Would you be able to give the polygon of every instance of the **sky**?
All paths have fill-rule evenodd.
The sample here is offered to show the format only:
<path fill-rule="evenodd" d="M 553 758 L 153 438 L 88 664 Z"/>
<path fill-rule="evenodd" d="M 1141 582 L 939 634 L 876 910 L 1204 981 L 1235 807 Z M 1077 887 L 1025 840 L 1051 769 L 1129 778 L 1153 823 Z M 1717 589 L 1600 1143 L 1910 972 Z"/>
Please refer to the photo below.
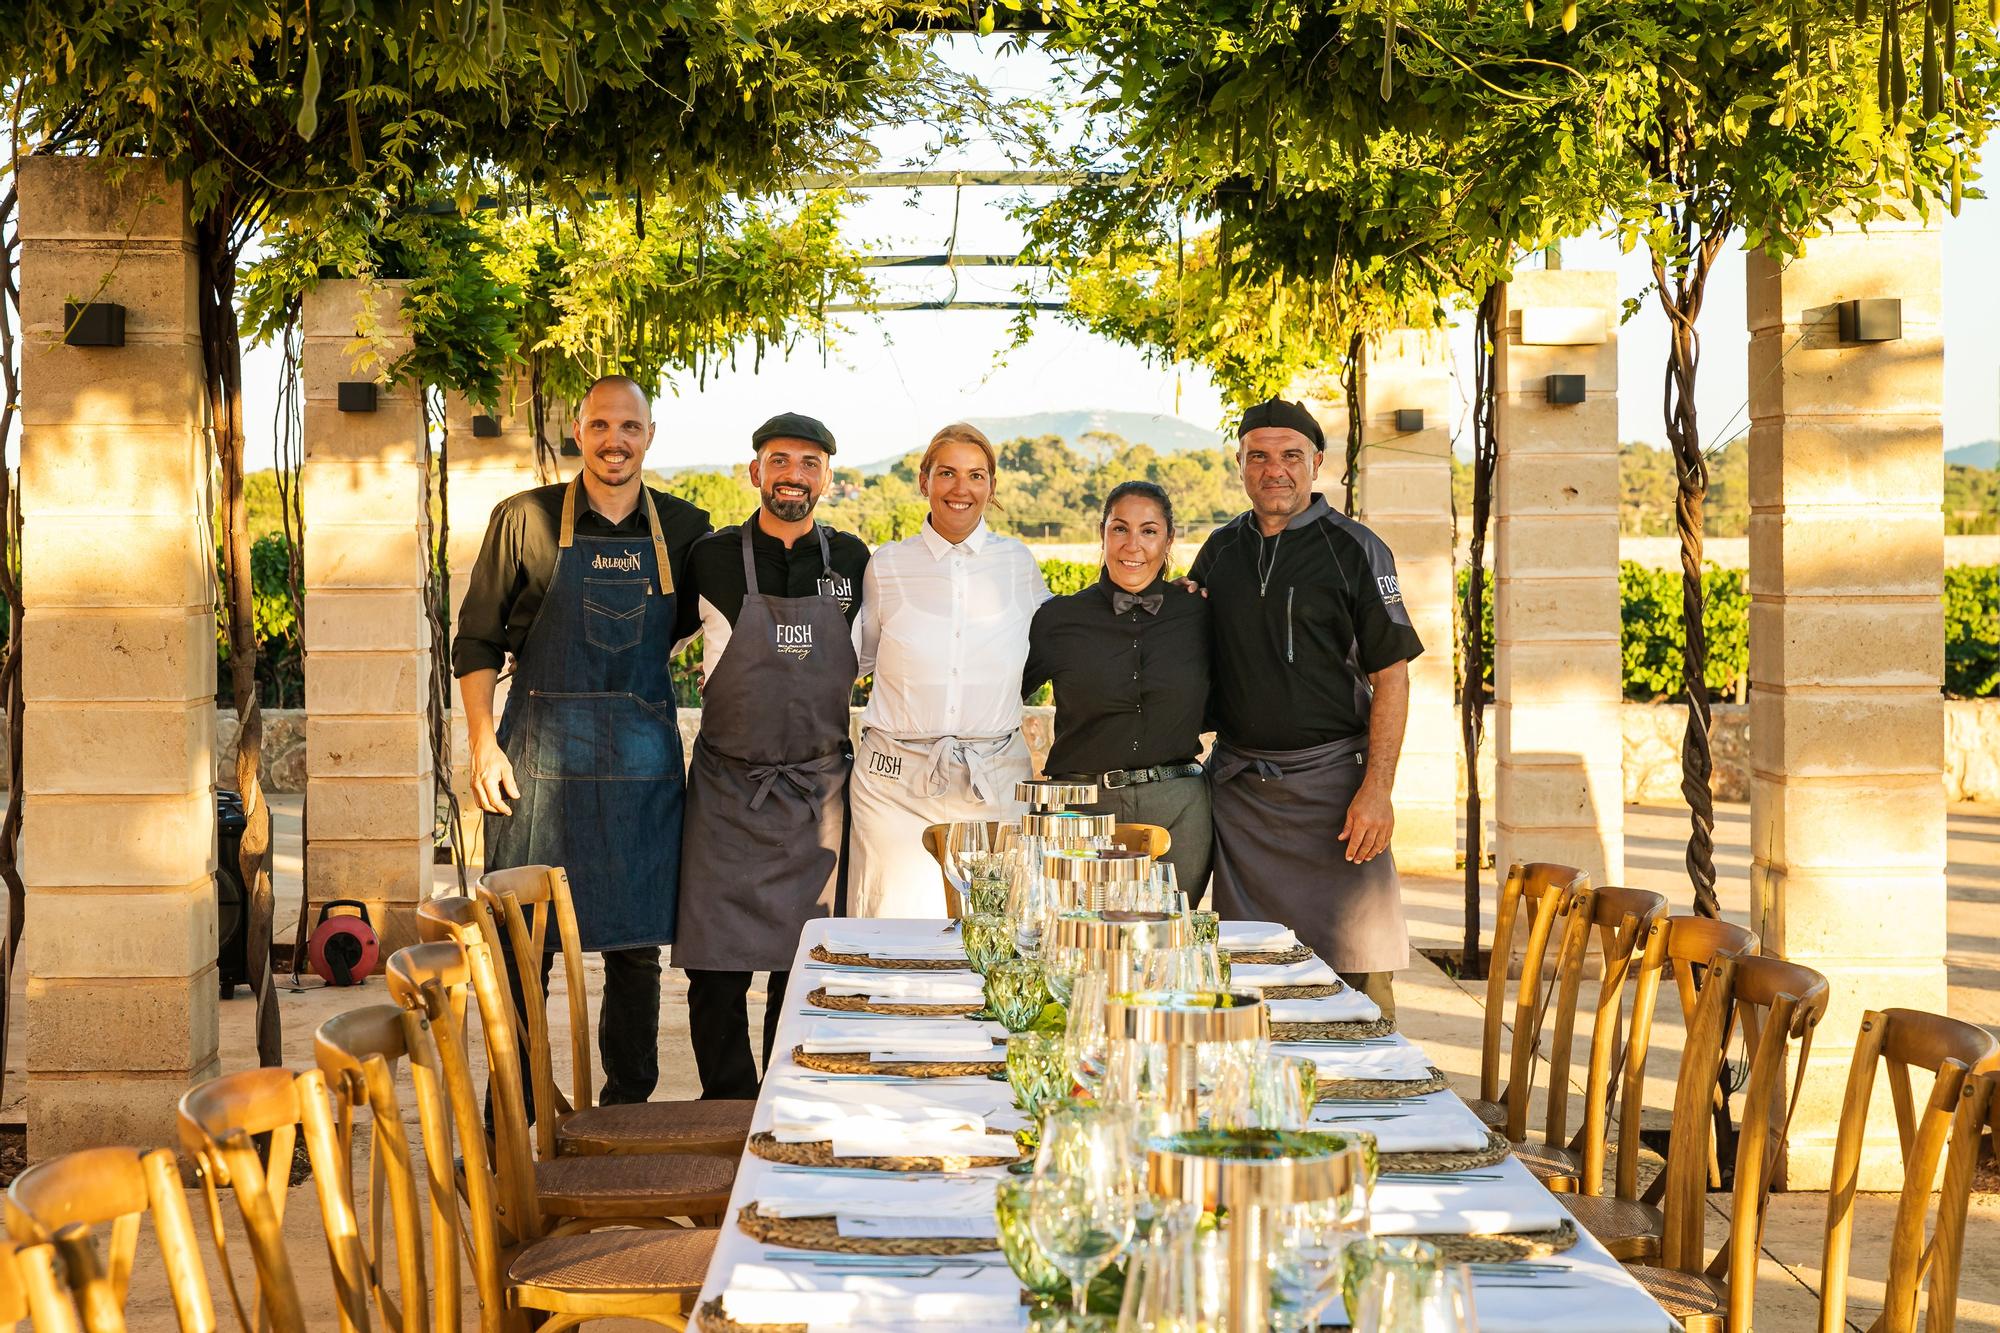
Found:
<path fill-rule="evenodd" d="M 824 357 L 817 341 L 751 369 L 750 355 L 698 386 L 691 375 L 663 390 L 654 407 L 660 432 L 647 462 L 656 468 L 747 461 L 751 428 L 774 412 L 801 411 L 823 418 L 841 441 L 841 463 L 862 464 L 919 448 L 939 426 L 961 418 L 1017 416 L 1046 411 L 1100 409 L 1176 415 L 1199 428 L 1219 428 L 1227 415 L 1221 396 L 1200 367 L 1152 365 L 1138 352 L 1070 327 L 1051 311 L 1040 314 L 1031 340 L 1013 350 L 1010 313 L 961 311 L 847 314 Z M 1975 199 L 1942 225 L 1946 361 L 1944 431 L 1947 449 L 2000 435 L 2000 200 Z M 844 221 L 845 238 L 857 248 L 888 253 L 941 253 L 953 239 L 961 253 L 1012 253 L 1024 238 L 1007 213 L 1019 189 L 939 189 L 866 191 Z M 1703 342 L 1697 404 L 1703 437 L 1716 447 L 1747 426 L 1743 254 L 1731 247 L 1718 262 L 1698 325 Z M 1667 346 L 1666 320 L 1651 298 L 1618 332 L 1621 438 L 1664 444 L 1661 385 Z M 951 61 L 1001 91 L 1035 92 L 1049 87 L 1050 66 L 1035 52 L 1001 56 L 999 39 L 952 38 Z M 277 359 L 268 348 L 246 355 L 245 384 L 251 468 L 269 467 Z M 1562 246 L 1564 268 L 1615 270 L 1621 298 L 1640 294 L 1651 278 L 1644 254 L 1621 255 L 1614 240 L 1580 236 Z M 992 145 L 975 143 L 944 156 L 922 158 L 923 135 L 900 130 L 879 139 L 883 167 L 988 168 L 1010 166 Z M 1005 269 L 958 269 L 958 297 L 1010 300 L 1017 275 Z M 927 270 L 883 281 L 884 299 L 936 298 L 952 291 L 952 274 Z M 1472 349 L 1469 329 L 1461 325 L 1453 340 L 1462 386 L 1470 377 Z M 1460 409 L 1461 449 L 1470 448 Z"/>

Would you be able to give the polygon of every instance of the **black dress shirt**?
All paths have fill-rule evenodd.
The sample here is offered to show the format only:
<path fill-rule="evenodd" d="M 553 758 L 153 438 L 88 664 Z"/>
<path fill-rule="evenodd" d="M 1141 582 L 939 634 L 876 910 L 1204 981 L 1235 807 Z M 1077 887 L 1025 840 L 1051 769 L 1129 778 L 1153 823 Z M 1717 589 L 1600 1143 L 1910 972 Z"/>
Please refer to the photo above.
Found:
<path fill-rule="evenodd" d="M 1208 591 L 1213 616 L 1211 717 L 1221 740 L 1254 749 L 1289 752 L 1367 733 L 1372 696 L 1368 675 L 1419 655 L 1423 649 L 1403 603 L 1392 554 L 1378 536 L 1318 497 L 1275 536 L 1266 537 L 1247 512 L 1211 533 L 1190 569 L 1190 577 Z"/>
<path fill-rule="evenodd" d="M 805 597 L 828 591 L 838 602 L 850 627 L 860 609 L 863 575 L 870 557 L 869 547 L 858 536 L 828 528 L 826 532 L 832 568 L 823 569 L 818 540 L 810 533 L 797 539 L 789 549 L 779 538 L 765 534 L 754 513 L 746 522 L 752 523 L 752 553 L 759 593 L 769 597 Z M 703 640 L 703 675 L 710 675 L 725 650 L 747 591 L 741 557 L 741 525 L 731 525 L 698 539 L 689 558 L 690 596 L 698 601 Z"/>
<path fill-rule="evenodd" d="M 518 654 L 546 595 L 557 553 L 565 482 L 519 492 L 494 509 L 462 603 L 452 651 L 454 675 L 461 677 L 478 670 L 503 668 L 508 654 Z M 682 588 L 691 546 L 711 528 L 707 512 L 684 500 L 648 486 L 657 510 L 677 595 L 675 641 L 692 636 L 699 624 L 694 597 Z M 648 527 L 643 503 L 619 523 L 611 523 L 590 508 L 587 491 L 580 493 L 576 517 L 576 532 L 589 536 L 647 537 Z"/>
<path fill-rule="evenodd" d="M 1204 711 L 1209 691 L 1209 601 L 1157 579 L 1143 595 L 1162 595 L 1157 615 L 1138 607 L 1117 614 L 1111 605 L 1115 586 L 1101 572 L 1099 582 L 1077 593 L 1048 599 L 1035 613 L 1023 683 L 1023 698 L 1051 681 L 1056 705 L 1054 739 L 1046 766 L 1050 774 L 1098 774 L 1195 760 L 1200 753 Z"/>

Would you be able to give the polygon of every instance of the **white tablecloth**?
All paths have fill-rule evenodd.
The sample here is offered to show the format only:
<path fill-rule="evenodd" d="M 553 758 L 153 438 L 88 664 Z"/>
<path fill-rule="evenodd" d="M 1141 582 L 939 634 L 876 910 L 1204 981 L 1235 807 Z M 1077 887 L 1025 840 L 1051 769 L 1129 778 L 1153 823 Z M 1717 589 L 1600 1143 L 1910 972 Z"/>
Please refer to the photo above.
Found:
<path fill-rule="evenodd" d="M 735 1282 L 736 1318 L 750 1322 L 807 1322 L 811 1328 L 857 1333 L 933 1333 L 942 1321 L 956 1333 L 1019 1329 L 1025 1320 L 1014 1279 L 995 1252 L 940 1262 L 940 1271 L 928 1277 L 860 1275 L 788 1260 L 805 1254 L 755 1243 L 734 1225 L 738 1208 L 773 1191 L 775 1182 L 797 1186 L 813 1177 L 783 1177 L 775 1165 L 745 1154 L 701 1298 L 704 1303 Z M 1586 1232 L 1576 1247 L 1534 1268 L 1558 1270 L 1533 1287 L 1496 1286 L 1482 1280 L 1475 1289 L 1482 1333 L 1668 1333 L 1679 1327 Z M 775 1098 L 821 1099 L 829 1116 L 867 1086 L 884 1095 L 883 1102 L 907 1105 L 913 1097 L 933 1095 L 952 1110 L 985 1114 L 1009 1103 L 1004 1085 L 980 1077 L 905 1083 L 869 1082 L 801 1070 L 789 1056 L 813 1020 L 797 985 L 779 1024 L 770 1074 L 765 1081 L 755 1123 L 768 1128 Z M 898 952 L 886 945 L 935 938 L 942 921 L 810 922 L 804 929 L 794 971 L 808 968 L 807 951 L 835 928 L 844 943 L 869 943 L 872 929 L 884 955 Z M 1488 1202 L 1537 1205 L 1546 1192 L 1512 1159 L 1478 1174 L 1503 1176 L 1502 1181 L 1476 1181 Z M 1401 1190 L 1401 1181 L 1384 1181 L 1388 1202 L 1421 1207 L 1417 1192 Z M 955 1173 L 962 1179 L 1003 1179 L 1004 1171 Z M 1338 1302 L 1323 1318 L 1330 1324 L 1342 1318 Z"/>

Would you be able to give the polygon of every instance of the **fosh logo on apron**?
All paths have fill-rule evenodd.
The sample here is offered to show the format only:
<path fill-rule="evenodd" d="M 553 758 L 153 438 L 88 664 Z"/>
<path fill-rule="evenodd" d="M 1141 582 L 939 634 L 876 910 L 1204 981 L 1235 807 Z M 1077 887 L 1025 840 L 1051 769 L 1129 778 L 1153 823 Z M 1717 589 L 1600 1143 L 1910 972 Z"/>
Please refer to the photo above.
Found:
<path fill-rule="evenodd" d="M 836 599 L 843 612 L 851 608 L 853 598 L 852 581 L 845 576 L 837 573 L 827 572 L 818 579 L 817 592 L 823 596 L 830 596 Z"/>
<path fill-rule="evenodd" d="M 813 627 L 809 624 L 787 624 L 779 621 L 773 625 L 774 646 L 778 652 L 800 659 L 810 656 L 813 649 Z"/>
<path fill-rule="evenodd" d="M 601 570 L 617 570 L 637 573 L 641 568 L 639 552 L 627 551 L 615 556 L 599 553 L 594 556 L 591 563 L 593 568 Z"/>
<path fill-rule="evenodd" d="M 868 755 L 868 767 L 872 773 L 895 780 L 900 780 L 902 764 L 902 758 L 879 751 L 870 751 Z"/>

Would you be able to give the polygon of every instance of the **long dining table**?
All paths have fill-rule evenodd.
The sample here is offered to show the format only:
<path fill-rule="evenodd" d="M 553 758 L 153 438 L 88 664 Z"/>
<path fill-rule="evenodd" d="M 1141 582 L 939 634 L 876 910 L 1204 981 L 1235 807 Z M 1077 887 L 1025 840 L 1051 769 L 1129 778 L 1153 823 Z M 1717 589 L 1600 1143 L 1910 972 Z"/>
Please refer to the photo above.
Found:
<path fill-rule="evenodd" d="M 726 1318 L 738 1325 L 805 1324 L 809 1330 L 902 1330 L 949 1320 L 954 1332 L 1021 1329 L 1028 1319 L 1017 1281 L 997 1249 L 937 1261 L 855 1258 L 761 1242 L 738 1227 L 738 1213 L 755 1202 L 792 1216 L 839 1215 L 842 1234 L 882 1234 L 989 1235 L 990 1217 L 978 1218 L 978 1201 L 1007 1176 L 1003 1167 L 947 1172 L 894 1172 L 778 1164 L 745 1150 L 699 1302 L 719 1301 Z M 934 948 L 950 927 L 942 920 L 838 920 L 809 922 L 802 934 L 753 1125 L 755 1134 L 821 1105 L 837 1116 L 869 1107 L 886 1119 L 891 1137 L 917 1141 L 912 1117 L 934 1112 L 945 1127 L 976 1115 L 995 1133 L 1021 1122 L 1007 1084 L 983 1076 L 936 1078 L 814 1072 L 793 1056 L 809 1032 L 870 1031 L 871 1016 L 820 1009 L 806 998 L 836 967 L 812 955 L 833 929 L 846 949 L 858 938 L 876 940 L 892 956 L 898 944 Z M 1680 1326 L 1589 1233 L 1579 1228 L 1577 1244 L 1551 1257 L 1476 1268 L 1474 1292 L 1480 1333 L 1660 1333 Z M 1562 1216 L 1550 1193 L 1512 1156 L 1470 1171 L 1379 1181 L 1373 1199 L 1377 1234 L 1546 1229 Z M 1320 1106 L 1312 1127 L 1366 1129 L 1404 1104 L 1384 1101 L 1380 1106 Z M 1470 1112 L 1448 1091 L 1420 1099 L 1430 1108 Z M 1324 1326 L 1347 1322 L 1337 1298 L 1320 1318 Z"/>

